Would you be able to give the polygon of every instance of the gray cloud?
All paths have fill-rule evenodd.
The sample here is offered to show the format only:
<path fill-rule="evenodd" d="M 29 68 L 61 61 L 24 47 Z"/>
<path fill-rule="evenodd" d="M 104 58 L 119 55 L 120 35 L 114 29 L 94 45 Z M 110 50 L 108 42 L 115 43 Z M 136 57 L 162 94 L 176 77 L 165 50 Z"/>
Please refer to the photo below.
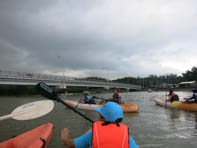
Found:
<path fill-rule="evenodd" d="M 16 1 L 12 0 L 4 0 L 0 2 L 0 69 L 34 72 L 57 73 L 65 73 L 69 75 L 78 76 L 93 75 L 106 76 L 108 72 L 109 77 L 125 76 L 129 75 L 136 76 L 145 76 L 151 74 L 181 73 L 195 65 L 197 63 L 196 54 L 196 41 L 197 33 L 196 29 L 197 21 L 197 2 L 193 0 L 185 1 L 168 1 L 164 0 L 158 1 L 154 0 L 146 1 L 145 0 L 135 1 L 125 0 L 127 1 L 113 0 L 105 1 L 99 0 L 95 1 L 87 0 L 71 1 L 73 0 L 44 0 L 40 1 L 20 0 Z"/>

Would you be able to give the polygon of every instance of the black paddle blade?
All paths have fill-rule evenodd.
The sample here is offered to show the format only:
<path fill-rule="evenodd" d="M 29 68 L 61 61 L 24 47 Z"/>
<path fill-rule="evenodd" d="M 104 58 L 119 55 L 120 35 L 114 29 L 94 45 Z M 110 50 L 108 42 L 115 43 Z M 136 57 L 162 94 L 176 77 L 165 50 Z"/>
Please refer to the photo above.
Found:
<path fill-rule="evenodd" d="M 60 99 L 57 95 L 55 91 L 46 84 L 42 82 L 41 82 L 37 84 L 36 87 L 37 91 L 43 96 L 47 98 L 52 100 L 56 100 L 56 101 L 61 103 L 68 107 L 70 109 L 77 113 L 81 116 L 86 119 L 92 123 L 94 122 L 94 121 L 84 115 L 80 112 L 75 109 Z"/>
<path fill-rule="evenodd" d="M 39 93 L 40 94 L 45 97 L 52 100 L 59 101 L 60 100 L 55 91 L 46 84 L 42 82 L 41 82 L 36 85 L 36 89 Z"/>

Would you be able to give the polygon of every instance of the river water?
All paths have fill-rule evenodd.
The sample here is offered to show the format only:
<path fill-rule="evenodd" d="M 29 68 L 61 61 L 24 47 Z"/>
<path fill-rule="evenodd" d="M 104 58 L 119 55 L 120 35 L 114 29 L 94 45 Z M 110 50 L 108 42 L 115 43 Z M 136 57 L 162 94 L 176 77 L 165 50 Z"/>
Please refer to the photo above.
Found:
<path fill-rule="evenodd" d="M 195 148 L 197 144 L 197 113 L 184 111 L 173 109 L 168 109 L 155 105 L 153 99 L 157 96 L 163 96 L 164 98 L 165 92 L 154 92 L 150 93 L 144 92 L 134 92 L 130 93 L 122 93 L 124 103 L 136 103 L 139 107 L 139 113 L 130 113 L 124 114 L 124 118 L 123 123 L 130 127 L 130 134 L 135 140 L 138 145 L 142 148 Z M 0 121 L 0 142 L 22 133 L 26 131 L 48 122 L 53 122 L 55 129 L 54 127 L 53 135 L 48 148 L 63 148 L 64 146 L 60 139 L 60 132 L 62 128 L 67 127 L 69 130 L 71 138 L 77 137 L 81 135 L 87 131 L 91 127 L 91 123 L 90 123 L 75 113 L 70 110 L 66 108 L 61 104 L 55 102 L 55 107 L 52 112 L 42 117 L 35 119 L 27 121 L 18 121 L 13 119 L 9 119 L 4 121 Z M 0 116 L 10 113 L 18 106 L 34 101 L 45 99 L 40 96 L 24 96 L 22 97 L 0 97 L 1 102 L 0 105 Z M 86 115 L 94 120 L 98 120 L 98 113 L 91 111 L 81 111 Z M 67 96 L 62 99 L 66 99 L 78 100 L 82 96 Z M 177 92 L 182 98 L 192 94 L 189 92 Z M 112 94 L 98 94 L 95 96 L 101 97 L 105 97 L 107 98 L 112 96 Z"/>

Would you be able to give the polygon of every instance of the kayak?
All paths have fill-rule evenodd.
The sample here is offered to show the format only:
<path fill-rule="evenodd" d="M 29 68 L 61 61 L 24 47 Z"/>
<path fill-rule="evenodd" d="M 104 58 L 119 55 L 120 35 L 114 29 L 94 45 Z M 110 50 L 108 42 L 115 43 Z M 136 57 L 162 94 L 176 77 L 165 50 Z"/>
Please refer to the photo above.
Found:
<path fill-rule="evenodd" d="M 165 99 L 159 98 L 155 98 L 154 100 L 156 104 L 162 106 L 170 108 L 174 108 L 173 107 L 170 102 L 165 102 Z"/>
<path fill-rule="evenodd" d="M 90 104 L 78 103 L 78 101 L 66 100 L 63 101 L 73 107 L 76 107 L 76 105 L 78 109 L 89 110 L 93 110 L 95 108 L 100 108 L 104 105 Z M 138 106 L 135 104 L 120 104 L 120 105 L 125 113 L 128 112 L 138 112 Z"/>
<path fill-rule="evenodd" d="M 41 126 L 26 132 L 13 138 L 0 143 L 0 148 L 46 148 L 48 143 L 49 143 L 52 133 L 53 128 L 53 124 L 51 123 L 46 123 L 48 124 L 41 125 Z"/>
<path fill-rule="evenodd" d="M 167 102 L 167 107 L 170 108 L 176 108 L 182 110 L 188 111 L 192 111 L 197 112 L 197 103 L 186 103 L 178 101 L 175 103 L 178 105 L 174 106 L 169 102 Z M 155 98 L 154 100 L 157 105 L 164 106 L 165 108 L 165 99 L 159 98 Z"/>

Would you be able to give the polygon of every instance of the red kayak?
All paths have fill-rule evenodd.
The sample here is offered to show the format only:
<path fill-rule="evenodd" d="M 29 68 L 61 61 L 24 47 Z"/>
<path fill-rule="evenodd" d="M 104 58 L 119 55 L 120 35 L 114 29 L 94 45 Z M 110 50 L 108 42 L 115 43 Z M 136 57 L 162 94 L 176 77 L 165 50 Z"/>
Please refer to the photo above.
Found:
<path fill-rule="evenodd" d="M 52 135 L 53 125 L 52 123 L 48 123 L 41 126 L 26 132 L 13 138 L 8 140 L 1 143 L 0 144 L 0 148 L 46 148 L 48 143 L 49 143 L 51 135 Z"/>

